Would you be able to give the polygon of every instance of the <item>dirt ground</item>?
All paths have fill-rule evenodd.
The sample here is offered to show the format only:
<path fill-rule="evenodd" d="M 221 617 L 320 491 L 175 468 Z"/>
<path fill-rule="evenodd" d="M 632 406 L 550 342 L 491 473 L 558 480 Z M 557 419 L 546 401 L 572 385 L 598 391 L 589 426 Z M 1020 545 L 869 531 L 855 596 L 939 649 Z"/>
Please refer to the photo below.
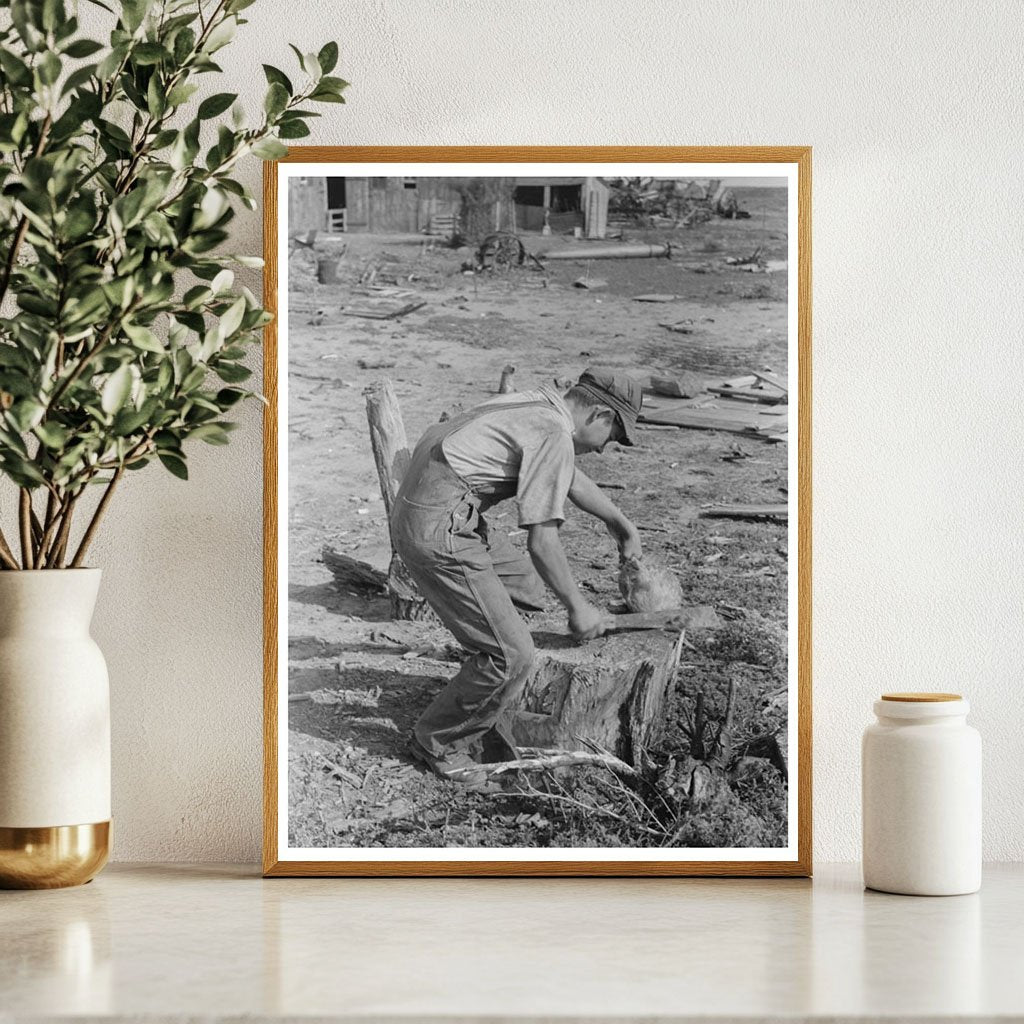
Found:
<path fill-rule="evenodd" d="M 726 433 L 674 428 L 644 429 L 642 445 L 583 457 L 578 462 L 640 528 L 646 551 L 673 567 L 687 603 L 712 605 L 726 621 L 723 630 L 688 636 L 660 750 L 650 752 L 650 771 L 662 779 L 694 752 L 697 695 L 705 707 L 705 738 L 723 718 L 730 682 L 736 697 L 719 789 L 699 806 L 682 794 L 638 814 L 626 813 L 615 780 L 595 768 L 527 783 L 501 795 L 474 795 L 424 773 L 405 752 L 412 723 L 459 666 L 452 638 L 438 625 L 390 621 L 386 597 L 338 588 L 320 553 L 325 545 L 386 570 L 390 554 L 386 521 L 368 438 L 363 389 L 386 374 L 395 384 L 410 444 L 447 409 L 472 406 L 494 392 L 505 363 L 514 363 L 517 390 L 576 376 L 588 364 L 610 365 L 638 375 L 693 371 L 713 382 L 755 370 L 787 375 L 787 273 L 749 273 L 723 262 L 763 247 L 762 257 L 783 262 L 787 255 L 785 193 L 779 190 L 738 190 L 750 220 L 716 220 L 684 231 L 625 226 L 626 242 L 672 241 L 672 258 L 549 262 L 547 274 L 528 268 L 473 275 L 461 270 L 473 252 L 414 240 L 351 234 L 294 250 L 289 263 L 288 387 L 289 845 L 296 847 L 778 846 L 786 843 L 786 784 L 779 757 L 766 754 L 766 741 L 785 728 L 788 531 L 785 522 L 701 518 L 701 507 L 713 503 L 785 503 L 787 493 L 787 447 Z M 571 508 L 562 536 L 578 582 L 599 607 L 618 601 L 616 547 L 600 523 Z M 427 305 L 396 321 L 340 316 L 339 307 L 360 296 L 359 277 L 376 264 L 374 284 L 413 290 Z M 523 237 L 532 252 L 607 244 L 536 235 Z M 523 544 L 513 508 L 499 505 L 487 518 Z M 337 255 L 339 284 L 316 284 L 315 261 Z M 586 274 L 608 283 L 595 291 L 572 286 Z M 675 295 L 671 303 L 636 302 L 646 292 Z M 692 333 L 675 334 L 659 324 L 686 320 Z M 394 367 L 362 370 L 357 361 L 383 359 Z"/>

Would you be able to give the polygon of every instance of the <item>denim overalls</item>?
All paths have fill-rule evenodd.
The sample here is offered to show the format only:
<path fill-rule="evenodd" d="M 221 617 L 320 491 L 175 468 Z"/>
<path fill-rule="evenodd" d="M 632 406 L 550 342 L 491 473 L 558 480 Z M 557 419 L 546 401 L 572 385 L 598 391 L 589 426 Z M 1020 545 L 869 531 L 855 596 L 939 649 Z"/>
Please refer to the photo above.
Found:
<path fill-rule="evenodd" d="M 400 487 L 391 521 L 392 543 L 427 602 L 470 654 L 455 677 L 422 714 L 415 727 L 416 740 L 435 757 L 457 750 L 482 760 L 485 745 L 506 753 L 514 744 L 503 714 L 524 684 L 534 656 L 533 638 L 515 606 L 528 610 L 542 610 L 545 589 L 528 556 L 517 553 L 502 530 L 492 537 L 482 513 L 498 502 L 516 494 L 517 480 L 486 490 L 471 488 L 447 463 L 441 445 L 449 435 L 482 414 L 476 409 L 453 419 L 430 427 L 417 445 Z M 502 404 L 501 411 L 546 405 L 535 401 Z"/>

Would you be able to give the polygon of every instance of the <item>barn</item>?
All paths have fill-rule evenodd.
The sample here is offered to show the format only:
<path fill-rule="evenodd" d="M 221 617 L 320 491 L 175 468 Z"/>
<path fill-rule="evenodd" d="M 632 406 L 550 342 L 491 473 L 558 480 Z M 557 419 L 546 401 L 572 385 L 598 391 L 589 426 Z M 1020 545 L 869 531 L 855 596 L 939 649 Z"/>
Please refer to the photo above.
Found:
<path fill-rule="evenodd" d="M 491 231 L 541 232 L 546 220 L 553 233 L 569 232 L 578 227 L 586 237 L 601 238 L 605 236 L 609 190 L 601 179 L 579 177 L 535 178 L 299 177 L 290 180 L 288 198 L 289 234 L 360 232 L 383 234 L 432 233 L 448 234 L 455 225 L 467 237 L 477 241 Z"/>

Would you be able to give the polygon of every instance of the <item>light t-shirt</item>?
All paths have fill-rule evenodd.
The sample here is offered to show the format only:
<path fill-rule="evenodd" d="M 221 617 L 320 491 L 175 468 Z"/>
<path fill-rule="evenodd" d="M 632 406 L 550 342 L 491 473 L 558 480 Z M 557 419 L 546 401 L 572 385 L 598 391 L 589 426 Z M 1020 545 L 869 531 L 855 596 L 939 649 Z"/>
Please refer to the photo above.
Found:
<path fill-rule="evenodd" d="M 474 418 L 448 436 L 441 444 L 450 467 L 478 493 L 503 498 L 515 495 L 519 508 L 519 525 L 523 526 L 555 520 L 564 520 L 564 506 L 574 475 L 573 419 L 559 392 L 548 386 L 542 386 L 536 390 L 499 396 L 473 409 Z M 521 408 L 523 402 L 536 403 Z"/>

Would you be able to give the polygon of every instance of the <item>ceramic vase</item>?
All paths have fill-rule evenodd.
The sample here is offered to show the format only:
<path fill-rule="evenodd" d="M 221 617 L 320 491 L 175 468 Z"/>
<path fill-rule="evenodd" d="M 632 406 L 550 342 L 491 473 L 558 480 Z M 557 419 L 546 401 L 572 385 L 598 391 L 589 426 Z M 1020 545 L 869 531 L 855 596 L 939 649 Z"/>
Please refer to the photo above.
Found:
<path fill-rule="evenodd" d="M 92 879 L 108 860 L 110 839 L 110 726 L 108 677 L 104 657 L 88 632 L 102 575 L 98 568 L 29 571 L 0 571 L 0 888 L 53 888 L 81 884 Z"/>

